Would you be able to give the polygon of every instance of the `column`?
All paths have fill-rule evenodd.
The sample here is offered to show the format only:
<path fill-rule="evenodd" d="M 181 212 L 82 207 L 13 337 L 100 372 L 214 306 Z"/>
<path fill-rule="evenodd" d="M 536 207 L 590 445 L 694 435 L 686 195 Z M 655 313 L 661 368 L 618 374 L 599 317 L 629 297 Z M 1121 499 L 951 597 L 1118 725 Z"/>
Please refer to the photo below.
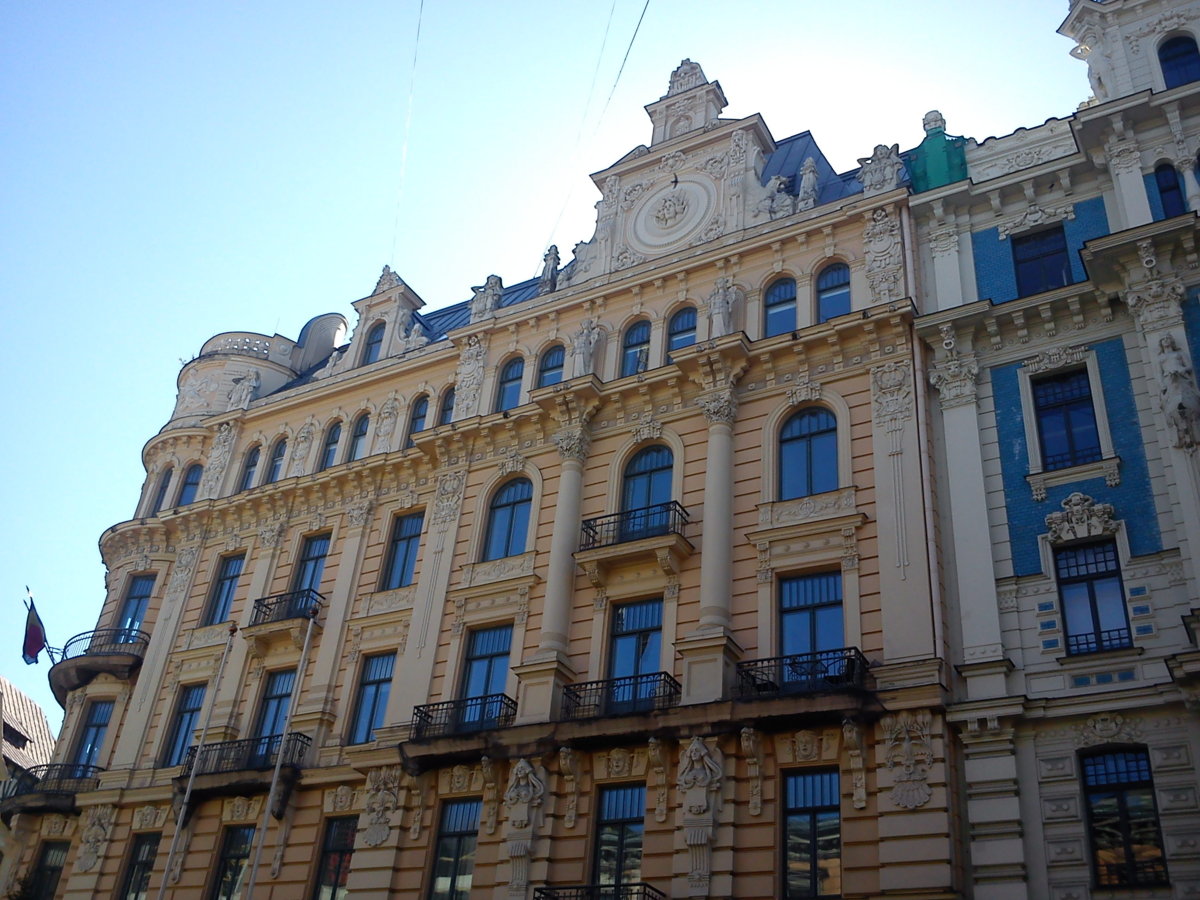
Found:
<path fill-rule="evenodd" d="M 1176 161 L 1176 168 L 1182 175 L 1188 208 L 1193 211 L 1200 210 L 1200 186 L 1195 175 L 1196 158 L 1190 155 L 1185 155 Z"/>
<path fill-rule="evenodd" d="M 1105 153 L 1119 207 L 1123 214 L 1125 229 L 1149 223 L 1153 220 L 1141 167 L 1140 153 L 1136 142 L 1130 139 L 1122 140 L 1111 139 L 1105 146 Z"/>

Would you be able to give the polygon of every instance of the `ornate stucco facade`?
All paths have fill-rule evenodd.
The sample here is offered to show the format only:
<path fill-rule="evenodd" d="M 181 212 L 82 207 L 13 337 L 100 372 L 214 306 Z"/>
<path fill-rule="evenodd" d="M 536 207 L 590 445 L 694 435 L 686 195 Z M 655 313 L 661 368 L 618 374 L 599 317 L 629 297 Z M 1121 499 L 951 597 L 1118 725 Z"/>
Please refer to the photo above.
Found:
<path fill-rule="evenodd" d="M 143 451 L 148 478 L 133 517 L 102 535 L 108 594 L 95 630 L 68 644 L 50 679 L 67 713 L 52 771 L 0 804 L 22 835 L 21 860 L 50 897 L 559 897 L 1104 897 L 1126 875 L 1149 897 L 1185 897 L 1200 884 L 1196 783 L 1197 585 L 1189 548 L 1198 533 L 1195 222 L 1200 80 L 1169 86 L 1156 62 L 1166 41 L 1196 37 L 1200 4 L 1076 0 L 1062 29 L 1088 64 L 1097 98 L 1069 117 L 981 143 L 951 137 L 936 113 L 914 151 L 880 143 L 850 173 L 835 172 L 807 132 L 777 141 L 759 116 L 723 120 L 723 89 L 686 59 L 649 112 L 652 138 L 598 175 L 597 230 L 564 267 L 551 247 L 541 277 L 510 287 L 489 275 L 465 303 L 429 313 L 415 291 L 387 267 L 350 324 L 337 313 L 310 320 L 297 339 L 236 332 L 213 336 L 181 371 L 173 415 Z M 1088 781 L 1101 763 L 1138 770 L 1134 780 Z M 1157 170 L 1165 157 L 1179 175 L 1179 211 Z M 1103 836 L 1113 795 L 1121 834 Z"/>

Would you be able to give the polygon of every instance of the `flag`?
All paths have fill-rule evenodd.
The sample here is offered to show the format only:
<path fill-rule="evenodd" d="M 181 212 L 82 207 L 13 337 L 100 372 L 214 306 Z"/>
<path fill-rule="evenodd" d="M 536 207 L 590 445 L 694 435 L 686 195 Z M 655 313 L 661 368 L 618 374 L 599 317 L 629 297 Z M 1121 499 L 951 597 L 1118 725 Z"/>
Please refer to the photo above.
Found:
<path fill-rule="evenodd" d="M 28 664 L 35 664 L 41 651 L 46 645 L 46 640 L 44 627 L 31 597 L 28 609 L 23 648 L 23 659 Z"/>

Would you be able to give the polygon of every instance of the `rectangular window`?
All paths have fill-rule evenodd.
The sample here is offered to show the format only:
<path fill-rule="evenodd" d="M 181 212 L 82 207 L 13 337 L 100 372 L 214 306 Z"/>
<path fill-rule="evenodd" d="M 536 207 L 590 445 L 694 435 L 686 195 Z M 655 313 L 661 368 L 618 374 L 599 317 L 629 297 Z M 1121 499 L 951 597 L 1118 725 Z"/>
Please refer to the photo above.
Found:
<path fill-rule="evenodd" d="M 114 705 L 113 700 L 89 702 L 85 710 L 84 720 L 74 756 L 74 763 L 79 766 L 97 766 L 99 760 Z"/>
<path fill-rule="evenodd" d="M 185 761 L 188 749 L 192 746 L 206 690 L 205 684 L 185 686 L 181 689 L 170 732 L 164 751 L 162 765 L 166 767 L 180 765 Z"/>
<path fill-rule="evenodd" d="M 144 621 L 156 576 L 151 574 L 134 576 L 129 583 L 119 619 L 116 627 L 124 631 L 133 632 L 140 630 Z"/>
<path fill-rule="evenodd" d="M 161 837 L 160 833 L 141 833 L 134 835 L 130 846 L 128 862 L 118 900 L 146 900 L 149 896 L 149 883 Z"/>
<path fill-rule="evenodd" d="M 359 683 L 349 740 L 350 744 L 364 743 L 374 739 L 374 730 L 382 724 L 389 694 L 396 652 L 365 657 Z"/>
<path fill-rule="evenodd" d="M 1055 565 L 1069 654 L 1082 654 L 1131 647 L 1132 643 L 1116 546 L 1112 541 L 1059 548 L 1055 553 Z"/>
<path fill-rule="evenodd" d="M 841 896 L 840 793 L 838 771 L 814 771 L 787 775 L 786 782 L 784 837 L 784 897 L 788 900 L 803 898 L 832 898 Z"/>
<path fill-rule="evenodd" d="M 296 673 L 294 668 L 269 672 L 253 736 L 259 739 L 250 760 L 250 768 L 267 768 L 271 766 L 280 747 L 287 721 Z"/>
<path fill-rule="evenodd" d="M 1070 265 L 1064 229 L 1060 224 L 1052 229 L 1011 237 L 1018 297 L 1028 296 L 1063 286 L 1071 282 Z"/>
<path fill-rule="evenodd" d="M 52 900 L 55 896 L 65 864 L 70 845 L 67 841 L 43 842 L 39 855 L 37 866 L 31 873 L 32 895 L 37 900 Z"/>
<path fill-rule="evenodd" d="M 1043 468 L 1048 471 L 1094 462 L 1102 458 L 1102 452 L 1088 373 L 1085 369 L 1033 379 L 1031 382 Z"/>
<path fill-rule="evenodd" d="M 398 517 L 394 521 L 380 590 L 387 590 L 410 585 L 413 579 L 420 537 L 423 525 L 423 513 L 417 513 Z"/>
<path fill-rule="evenodd" d="M 1118 888 L 1166 884 L 1167 875 L 1148 755 L 1144 750 L 1122 750 L 1083 757 L 1081 761 L 1096 886 L 1106 888 Z"/>
<path fill-rule="evenodd" d="M 662 598 L 654 599 L 619 605 L 613 608 L 609 670 L 610 683 L 605 712 L 610 715 L 646 711 L 654 708 L 658 692 L 661 661 Z"/>
<path fill-rule="evenodd" d="M 326 823 L 321 854 L 317 869 L 317 878 L 312 900 L 344 900 L 349 897 L 347 884 L 353 852 L 358 819 L 356 815 L 326 819 Z"/>
<path fill-rule="evenodd" d="M 637 883 L 642 880 L 641 870 L 646 802 L 644 784 L 602 787 L 599 795 L 594 864 L 595 876 L 593 880 L 596 884 L 617 886 Z"/>
<path fill-rule="evenodd" d="M 222 557 L 209 602 L 207 613 L 203 620 L 203 625 L 211 625 L 227 621 L 230 615 L 232 604 L 245 559 L 245 553 Z"/>
<path fill-rule="evenodd" d="M 306 590 L 319 591 L 326 559 L 329 549 L 331 536 L 327 534 L 308 536 L 304 541 L 301 554 L 296 564 L 293 580 L 293 592 Z"/>
<path fill-rule="evenodd" d="M 470 900 L 473 868 L 479 824 L 481 802 L 477 799 L 446 802 L 443 806 L 435 851 L 435 858 L 432 884 L 429 896 L 430 900 Z"/>
<path fill-rule="evenodd" d="M 256 827 L 250 825 L 244 826 L 230 826 L 225 829 L 219 858 L 216 867 L 216 875 L 210 900 L 242 900 L 244 884 L 247 876 L 247 868 Z"/>
<path fill-rule="evenodd" d="M 512 625 L 503 625 L 490 628 L 473 630 L 469 636 L 460 699 L 478 701 L 466 704 L 461 709 L 459 725 L 463 729 L 475 730 L 495 727 L 503 709 L 495 699 L 488 699 L 504 693 L 508 676 Z"/>

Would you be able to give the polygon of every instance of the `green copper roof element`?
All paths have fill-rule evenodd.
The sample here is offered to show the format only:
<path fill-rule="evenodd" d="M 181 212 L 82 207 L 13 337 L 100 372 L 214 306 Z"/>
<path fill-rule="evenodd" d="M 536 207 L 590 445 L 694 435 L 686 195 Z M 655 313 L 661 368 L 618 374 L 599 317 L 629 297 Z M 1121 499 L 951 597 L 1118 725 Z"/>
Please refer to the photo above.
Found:
<path fill-rule="evenodd" d="M 932 113 L 926 116 L 926 137 L 908 156 L 906 161 L 914 194 L 957 182 L 967 177 L 967 169 L 964 146 L 966 141 L 964 137 L 948 136 L 945 132 L 945 124 L 939 115 Z"/>

